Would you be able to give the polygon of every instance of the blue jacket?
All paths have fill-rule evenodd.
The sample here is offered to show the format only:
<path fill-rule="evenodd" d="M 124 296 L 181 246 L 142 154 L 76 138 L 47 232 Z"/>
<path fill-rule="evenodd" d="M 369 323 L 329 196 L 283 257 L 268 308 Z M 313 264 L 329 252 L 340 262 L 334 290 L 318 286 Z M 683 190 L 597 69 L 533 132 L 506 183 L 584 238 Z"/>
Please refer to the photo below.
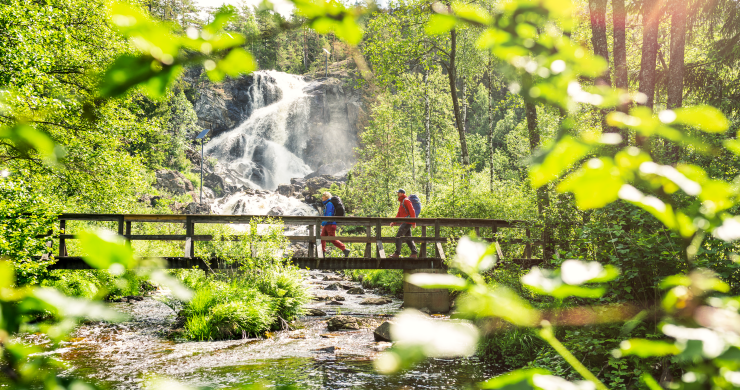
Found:
<path fill-rule="evenodd" d="M 335 208 L 333 204 L 330 199 L 327 200 L 322 202 L 325 208 L 324 209 L 324 216 L 334 216 L 335 212 Z M 323 226 L 330 225 L 336 225 L 336 222 L 328 221 L 322 221 L 321 225 Z"/>

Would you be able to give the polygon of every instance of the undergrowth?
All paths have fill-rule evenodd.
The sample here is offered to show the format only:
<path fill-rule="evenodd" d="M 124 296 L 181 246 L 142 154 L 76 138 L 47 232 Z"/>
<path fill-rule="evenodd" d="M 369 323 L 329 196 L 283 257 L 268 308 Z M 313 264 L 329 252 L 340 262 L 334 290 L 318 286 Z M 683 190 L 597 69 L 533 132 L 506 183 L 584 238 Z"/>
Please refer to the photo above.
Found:
<path fill-rule="evenodd" d="M 49 272 L 49 276 L 41 282 L 41 286 L 46 287 L 53 287 L 68 296 L 80 297 L 90 299 L 113 299 L 124 296 L 139 295 L 154 289 L 154 286 L 144 278 L 137 276 L 134 272 L 127 271 L 126 280 L 133 281 L 128 284 L 117 283 L 117 279 L 109 272 L 105 270 L 55 270 Z"/>
<path fill-rule="evenodd" d="M 308 301 L 308 295 L 301 283 L 301 276 L 295 269 L 285 268 L 246 273 L 242 272 L 235 275 L 219 274 L 206 275 L 201 270 L 192 270 L 180 271 L 175 273 L 183 283 L 196 292 L 190 302 L 184 303 L 179 315 L 184 330 L 182 333 L 185 338 L 202 341 L 209 340 L 235 339 L 251 336 L 260 336 L 266 331 L 283 329 L 300 314 L 300 307 Z"/>
<path fill-rule="evenodd" d="M 345 275 L 349 276 L 351 280 L 360 282 L 364 288 L 377 288 L 384 292 L 390 293 L 394 295 L 398 295 L 403 293 L 403 270 L 387 269 L 389 270 L 382 269 L 380 270 L 345 270 Z"/>

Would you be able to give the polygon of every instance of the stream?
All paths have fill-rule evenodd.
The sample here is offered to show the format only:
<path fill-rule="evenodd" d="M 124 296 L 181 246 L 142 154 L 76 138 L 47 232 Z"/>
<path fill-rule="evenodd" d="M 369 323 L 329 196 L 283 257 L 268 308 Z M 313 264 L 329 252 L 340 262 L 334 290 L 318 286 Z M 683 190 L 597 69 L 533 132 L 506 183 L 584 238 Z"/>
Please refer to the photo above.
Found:
<path fill-rule="evenodd" d="M 392 303 L 377 306 L 359 304 L 364 298 L 381 296 L 368 290 L 364 295 L 349 295 L 345 290 L 323 290 L 328 285 L 336 282 L 337 274 L 314 270 L 305 272 L 304 282 L 313 295 L 343 296 L 342 305 L 328 305 L 326 301 L 312 301 L 306 306 L 327 312 L 325 317 L 301 317 L 293 330 L 274 332 L 270 338 L 201 342 L 168 340 L 167 335 L 176 316 L 172 309 L 155 299 L 161 292 L 132 303 L 112 303 L 113 307 L 130 315 L 130 320 L 120 323 L 94 323 L 81 325 L 69 341 L 52 353 L 69 367 L 63 374 L 83 377 L 99 385 L 116 389 L 141 389 L 146 378 L 153 376 L 165 376 L 193 386 L 224 388 L 260 382 L 269 385 L 294 385 L 303 389 L 453 389 L 464 388 L 502 372 L 499 368 L 474 358 L 458 359 L 432 359 L 402 374 L 387 376 L 374 372 L 372 361 L 377 354 L 390 347 L 391 343 L 374 341 L 373 330 L 387 318 L 398 312 L 402 301 L 392 298 Z M 328 332 L 326 321 L 334 314 L 351 315 L 363 319 L 361 330 Z M 360 286 L 356 282 L 341 281 L 345 285 Z"/>

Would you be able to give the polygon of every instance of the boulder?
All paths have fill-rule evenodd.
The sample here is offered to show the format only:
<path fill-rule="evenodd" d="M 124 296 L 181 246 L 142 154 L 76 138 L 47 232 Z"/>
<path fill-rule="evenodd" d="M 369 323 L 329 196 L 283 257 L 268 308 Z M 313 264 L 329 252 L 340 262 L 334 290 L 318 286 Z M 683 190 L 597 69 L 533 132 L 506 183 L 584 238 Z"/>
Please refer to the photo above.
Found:
<path fill-rule="evenodd" d="M 376 342 L 384 341 L 388 342 L 392 341 L 391 337 L 390 328 L 394 323 L 391 321 L 385 321 L 379 326 L 375 330 L 373 334 Z"/>
<path fill-rule="evenodd" d="M 341 277 L 333 275 L 324 275 L 323 280 L 326 281 L 342 281 L 343 279 Z"/>
<path fill-rule="evenodd" d="M 360 287 L 354 287 L 347 290 L 347 292 L 348 294 L 361 295 L 365 293 L 364 289 L 363 289 Z"/>
<path fill-rule="evenodd" d="M 184 213 L 185 214 L 209 214 L 211 213 L 211 209 L 209 205 L 204 203 L 200 203 L 192 202 L 185 206 Z"/>
<path fill-rule="evenodd" d="M 316 350 L 317 352 L 330 353 L 335 353 L 336 347 L 334 346 L 328 346 L 330 347 L 321 348 Z"/>
<path fill-rule="evenodd" d="M 344 296 L 338 295 L 331 298 L 334 301 L 344 301 L 347 299 Z"/>
<path fill-rule="evenodd" d="M 156 182 L 154 185 L 155 188 L 169 192 L 177 195 L 181 195 L 190 192 L 194 190 L 193 184 L 180 172 L 169 170 L 160 170 L 156 172 Z"/>
<path fill-rule="evenodd" d="M 317 295 L 313 297 L 313 300 L 320 301 L 324 301 L 331 300 L 332 297 L 327 295 Z"/>
<path fill-rule="evenodd" d="M 356 330 L 360 329 L 357 318 L 349 316 L 343 315 L 337 315 L 339 316 L 332 317 L 327 323 L 329 331 L 344 330 Z"/>
<path fill-rule="evenodd" d="M 364 305 L 382 305 L 387 304 L 392 302 L 392 300 L 388 298 L 382 297 L 378 297 L 380 298 L 366 298 L 359 304 Z"/>
<path fill-rule="evenodd" d="M 160 203 L 169 204 L 171 203 L 171 199 L 167 197 L 163 196 L 153 196 L 149 198 L 151 207 L 157 207 Z"/>
<path fill-rule="evenodd" d="M 307 176 L 308 180 L 307 179 L 306 185 L 310 194 L 314 194 L 318 193 L 320 189 L 325 188 L 330 188 L 332 184 L 336 184 L 340 186 L 346 181 L 341 178 L 328 175 L 324 175 L 308 178 L 308 177 L 314 174 L 312 174 Z"/>
<path fill-rule="evenodd" d="M 333 283 L 324 288 L 324 290 L 332 290 L 334 291 L 342 289 L 340 284 L 335 282 L 336 283 Z"/>
<path fill-rule="evenodd" d="M 326 305 L 342 305 L 344 304 L 335 300 L 333 300 L 328 302 L 327 301 Z"/>
<path fill-rule="evenodd" d="M 323 311 L 318 309 L 311 308 L 307 308 L 306 310 L 305 308 L 305 315 L 308 316 L 326 316 L 326 312 Z"/>
<path fill-rule="evenodd" d="M 221 197 L 225 195 L 229 192 L 230 187 L 224 178 L 215 173 L 209 173 L 204 176 L 203 181 L 203 185 L 211 189 L 216 196 Z"/>
<path fill-rule="evenodd" d="M 286 184 L 280 184 L 277 189 L 276 192 L 282 195 L 286 196 L 290 196 L 293 194 L 294 190 L 292 185 Z"/>
<path fill-rule="evenodd" d="M 284 211 L 281 207 L 277 206 L 275 206 L 269 210 L 267 214 L 267 216 L 279 216 L 284 215 L 285 212 Z"/>
<path fill-rule="evenodd" d="M 341 284 L 341 287 L 345 290 L 351 290 L 349 289 L 353 288 L 353 286 L 348 284 Z"/>

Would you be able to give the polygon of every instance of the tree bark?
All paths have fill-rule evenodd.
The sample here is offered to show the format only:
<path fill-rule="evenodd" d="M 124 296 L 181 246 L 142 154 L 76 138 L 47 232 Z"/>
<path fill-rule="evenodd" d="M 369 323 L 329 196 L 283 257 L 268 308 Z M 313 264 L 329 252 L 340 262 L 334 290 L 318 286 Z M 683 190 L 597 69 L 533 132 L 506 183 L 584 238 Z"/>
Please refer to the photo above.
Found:
<path fill-rule="evenodd" d="M 543 237 L 545 244 L 543 247 L 543 257 L 548 261 L 552 256 L 554 251 L 552 249 L 552 228 L 545 213 L 549 207 L 549 198 L 548 185 L 539 187 L 536 192 L 538 213 L 545 223 L 545 227 L 543 233 Z M 540 135 L 538 131 L 538 120 L 536 108 L 536 104 L 525 99 L 525 113 L 531 154 L 534 154 L 540 143 Z M 524 85 L 531 85 L 531 82 L 525 82 Z"/>
<path fill-rule="evenodd" d="M 667 109 L 681 108 L 682 104 L 684 83 L 685 59 L 685 48 L 687 20 L 687 3 L 683 0 L 673 0 L 670 8 L 672 13 L 671 29 L 670 63 L 668 68 L 667 91 Z M 679 162 L 681 150 L 675 143 L 671 143 L 667 152 L 668 162 L 674 165 Z"/>
<path fill-rule="evenodd" d="M 460 139 L 461 154 L 463 165 L 468 166 L 470 164 L 465 132 L 462 120 L 457 92 L 456 82 L 457 76 L 455 59 L 456 57 L 456 30 L 452 29 L 450 33 L 451 41 L 451 45 L 449 59 L 449 63 L 447 67 L 450 88 L 453 105 L 453 109 L 456 123 Z"/>
<path fill-rule="evenodd" d="M 621 89 L 628 90 L 628 74 L 626 50 L 626 19 L 625 0 L 612 0 L 613 12 L 613 36 L 614 46 L 613 50 L 614 64 L 614 86 Z"/>
<path fill-rule="evenodd" d="M 672 12 L 671 29 L 670 63 L 669 65 L 667 89 L 667 105 L 669 109 L 682 106 L 684 80 L 685 60 L 686 21 L 687 15 L 687 6 L 685 0 L 673 0 L 671 8 Z"/>
<path fill-rule="evenodd" d="M 589 0 L 590 17 L 592 34 L 592 44 L 595 54 L 600 56 L 606 60 L 607 64 L 609 64 L 609 56 L 607 36 L 606 14 L 607 0 Z M 597 84 L 607 85 L 611 85 L 611 79 L 609 67 L 608 66 L 603 75 L 596 80 Z"/>
<path fill-rule="evenodd" d="M 644 105 L 652 109 L 654 105 L 655 90 L 656 84 L 656 64 L 657 60 L 659 28 L 661 7 L 663 0 L 644 0 L 643 5 L 643 37 L 640 76 L 639 91 L 648 97 Z"/>
<path fill-rule="evenodd" d="M 488 69 L 488 116 L 488 125 L 489 129 L 487 142 L 489 151 L 490 179 L 490 192 L 493 192 L 494 175 L 493 158 L 494 151 L 493 150 L 493 134 L 494 130 L 493 119 L 493 97 L 492 74 L 493 69 L 492 64 L 492 57 L 489 52 Z"/>
<path fill-rule="evenodd" d="M 426 133 L 425 135 L 426 139 L 425 146 L 426 162 L 427 178 L 425 188 L 426 201 L 429 203 L 432 189 L 432 179 L 431 146 L 431 118 L 429 97 L 428 84 L 428 76 L 429 70 L 427 69 L 424 74 L 424 94 L 425 116 L 425 129 Z"/>

